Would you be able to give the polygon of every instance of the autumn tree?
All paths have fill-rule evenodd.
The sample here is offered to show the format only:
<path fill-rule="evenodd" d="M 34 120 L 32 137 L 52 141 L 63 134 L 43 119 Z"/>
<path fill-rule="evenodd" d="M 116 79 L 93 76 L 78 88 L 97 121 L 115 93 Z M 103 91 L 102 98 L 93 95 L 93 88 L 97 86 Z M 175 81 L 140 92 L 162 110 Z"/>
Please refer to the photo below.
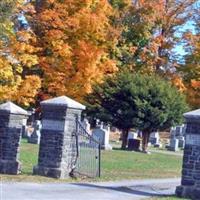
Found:
<path fill-rule="evenodd" d="M 37 12 L 33 20 L 33 27 L 38 40 L 38 44 L 41 49 L 38 55 L 39 57 L 39 64 L 43 72 L 43 93 L 49 96 L 57 96 L 65 94 L 74 98 L 81 100 L 83 96 L 91 91 L 91 86 L 95 81 L 100 82 L 105 75 L 111 74 L 117 70 L 116 65 L 114 60 L 110 59 L 109 52 L 114 46 L 116 42 L 117 32 L 110 24 L 110 18 L 113 14 L 113 10 L 107 0 L 100 0 L 96 1 L 90 0 L 75 0 L 77 1 L 67 0 L 62 1 L 56 0 L 47 0 L 43 1 L 37 1 L 36 8 L 37 8 Z"/>
<path fill-rule="evenodd" d="M 129 71 L 125 72 L 117 73 L 114 77 L 106 79 L 103 83 L 95 85 L 92 93 L 85 97 L 88 103 L 87 107 L 87 111 L 90 116 L 96 117 L 106 122 L 108 122 L 122 130 L 123 134 L 122 149 L 125 149 L 127 144 L 127 138 L 129 130 L 133 128 L 139 129 L 142 133 L 142 140 L 143 138 L 142 147 L 143 151 L 146 152 L 149 138 L 151 132 L 159 130 L 163 130 L 170 127 L 181 123 L 183 118 L 182 114 L 187 110 L 187 106 L 185 102 L 185 97 L 174 87 L 170 83 L 165 81 L 157 76 L 153 75 L 152 76 L 137 74 L 132 75 Z"/>
<path fill-rule="evenodd" d="M 199 9 L 198 9 L 196 18 L 194 18 L 193 23 L 194 23 L 195 31 L 187 34 L 185 34 L 185 49 L 186 53 L 185 57 L 185 61 L 179 69 L 179 70 L 182 75 L 182 83 L 184 84 L 185 88 L 185 92 L 187 95 L 187 100 L 190 105 L 195 109 L 200 107 L 200 34 L 199 13 Z"/>
<path fill-rule="evenodd" d="M 198 77 L 199 69 L 198 65 L 199 45 L 199 36 L 196 34 L 191 34 L 189 29 L 185 28 L 189 22 L 194 21 L 194 16 L 196 17 L 194 25 L 198 27 L 199 21 L 199 8 L 196 8 L 195 0 L 180 1 L 172 0 L 155 0 L 151 1 L 141 0 L 133 1 L 119 0 L 110 1 L 114 8 L 118 9 L 119 17 L 117 20 L 118 24 L 122 27 L 122 33 L 115 53 L 118 64 L 121 68 L 128 67 L 134 71 L 138 71 L 146 73 L 152 73 L 156 72 L 166 79 L 170 80 L 179 90 L 179 91 L 187 93 L 189 103 L 195 107 L 199 107 L 199 82 Z M 185 50 L 187 54 L 185 57 L 179 55 L 175 48 L 178 46 L 184 46 L 185 42 L 187 47 L 192 47 Z M 195 32 L 199 32 L 197 29 Z"/>
<path fill-rule="evenodd" d="M 20 104 L 24 106 L 28 106 L 35 101 L 35 97 L 40 86 L 40 78 L 32 72 L 32 67 L 38 64 L 38 61 L 36 53 L 37 49 L 30 45 L 35 39 L 34 34 L 29 30 L 15 30 L 15 19 L 20 11 L 24 5 L 19 1 L 12 1 L 6 0 L 0 2 L 0 8 L 2 11 L 0 17 L 1 24 L 0 27 L 0 73 L 0 101 L 10 100 L 15 101 Z"/>
<path fill-rule="evenodd" d="M 124 0 L 114 0 L 109 2 L 111 2 L 113 6 L 117 8 L 126 3 L 125 11 L 120 15 L 119 23 L 121 23 L 122 29 L 122 33 L 118 45 L 118 49 L 116 52 L 117 57 L 122 67 L 127 66 L 132 69 L 137 71 L 152 72 L 158 72 L 169 76 L 177 65 L 179 59 L 173 49 L 179 44 L 182 39 L 183 34 L 180 34 L 181 27 L 185 25 L 191 18 L 194 12 L 193 5 L 196 1 L 194 0 L 182 0 L 178 1 L 174 0 L 151 0 L 153 1 L 145 0 L 129 1 L 128 3 Z"/>

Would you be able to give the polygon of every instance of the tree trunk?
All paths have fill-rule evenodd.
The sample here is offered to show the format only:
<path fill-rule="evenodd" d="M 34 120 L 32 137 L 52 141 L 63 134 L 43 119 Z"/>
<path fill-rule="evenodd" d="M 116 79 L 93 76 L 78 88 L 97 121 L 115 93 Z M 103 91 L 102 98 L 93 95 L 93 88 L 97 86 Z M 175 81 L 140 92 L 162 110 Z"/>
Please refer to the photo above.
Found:
<path fill-rule="evenodd" d="M 142 133 L 142 150 L 143 152 L 147 152 L 148 144 L 150 135 L 150 131 L 146 130 L 145 129 Z"/>
<path fill-rule="evenodd" d="M 126 129 L 122 130 L 122 144 L 121 149 L 125 150 L 127 146 L 127 141 L 129 129 Z"/>

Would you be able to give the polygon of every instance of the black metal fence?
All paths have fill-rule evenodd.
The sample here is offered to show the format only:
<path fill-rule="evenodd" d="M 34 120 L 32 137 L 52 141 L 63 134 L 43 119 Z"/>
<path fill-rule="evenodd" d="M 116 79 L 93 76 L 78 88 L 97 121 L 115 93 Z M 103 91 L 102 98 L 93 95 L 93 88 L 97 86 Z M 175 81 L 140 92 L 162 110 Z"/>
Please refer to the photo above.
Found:
<path fill-rule="evenodd" d="M 89 134 L 82 125 L 80 121 L 79 122 L 77 118 L 76 125 L 76 150 L 77 154 L 76 157 L 75 166 L 73 172 L 75 175 L 91 177 L 92 178 L 96 177 L 100 177 L 101 169 L 100 171 L 101 165 L 101 147 L 99 141 L 98 141 Z"/>

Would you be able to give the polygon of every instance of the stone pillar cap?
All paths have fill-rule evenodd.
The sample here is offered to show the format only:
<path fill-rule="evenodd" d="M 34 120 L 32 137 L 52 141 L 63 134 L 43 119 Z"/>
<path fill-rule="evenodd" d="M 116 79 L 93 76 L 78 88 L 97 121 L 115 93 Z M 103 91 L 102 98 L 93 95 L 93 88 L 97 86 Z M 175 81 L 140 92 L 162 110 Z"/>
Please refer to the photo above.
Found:
<path fill-rule="evenodd" d="M 41 105 L 48 105 L 63 106 L 70 108 L 78 109 L 83 110 L 85 110 L 86 106 L 83 105 L 78 102 L 75 101 L 68 97 L 64 96 L 59 96 L 61 97 L 57 97 L 52 99 L 46 100 L 41 102 Z"/>
<path fill-rule="evenodd" d="M 0 105 L 0 111 L 4 111 L 11 114 L 24 115 L 28 115 L 28 112 L 15 104 L 9 101 Z"/>
<path fill-rule="evenodd" d="M 191 111 L 184 114 L 184 117 L 187 118 L 192 118 L 196 119 L 200 118 L 200 109 L 196 109 L 198 110 Z"/>

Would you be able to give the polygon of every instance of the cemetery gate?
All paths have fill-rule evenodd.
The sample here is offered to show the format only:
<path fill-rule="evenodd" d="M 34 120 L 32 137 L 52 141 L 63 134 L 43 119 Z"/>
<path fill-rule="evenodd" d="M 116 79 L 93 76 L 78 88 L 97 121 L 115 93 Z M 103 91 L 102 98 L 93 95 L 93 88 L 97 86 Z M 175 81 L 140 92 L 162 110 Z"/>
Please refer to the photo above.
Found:
<path fill-rule="evenodd" d="M 76 139 L 75 145 L 76 143 L 76 147 L 75 163 L 74 167 L 73 174 L 80 176 L 95 177 L 100 177 L 101 159 L 101 147 L 100 142 L 89 134 L 85 129 L 77 117 L 76 124 L 76 131 L 75 135 Z"/>

